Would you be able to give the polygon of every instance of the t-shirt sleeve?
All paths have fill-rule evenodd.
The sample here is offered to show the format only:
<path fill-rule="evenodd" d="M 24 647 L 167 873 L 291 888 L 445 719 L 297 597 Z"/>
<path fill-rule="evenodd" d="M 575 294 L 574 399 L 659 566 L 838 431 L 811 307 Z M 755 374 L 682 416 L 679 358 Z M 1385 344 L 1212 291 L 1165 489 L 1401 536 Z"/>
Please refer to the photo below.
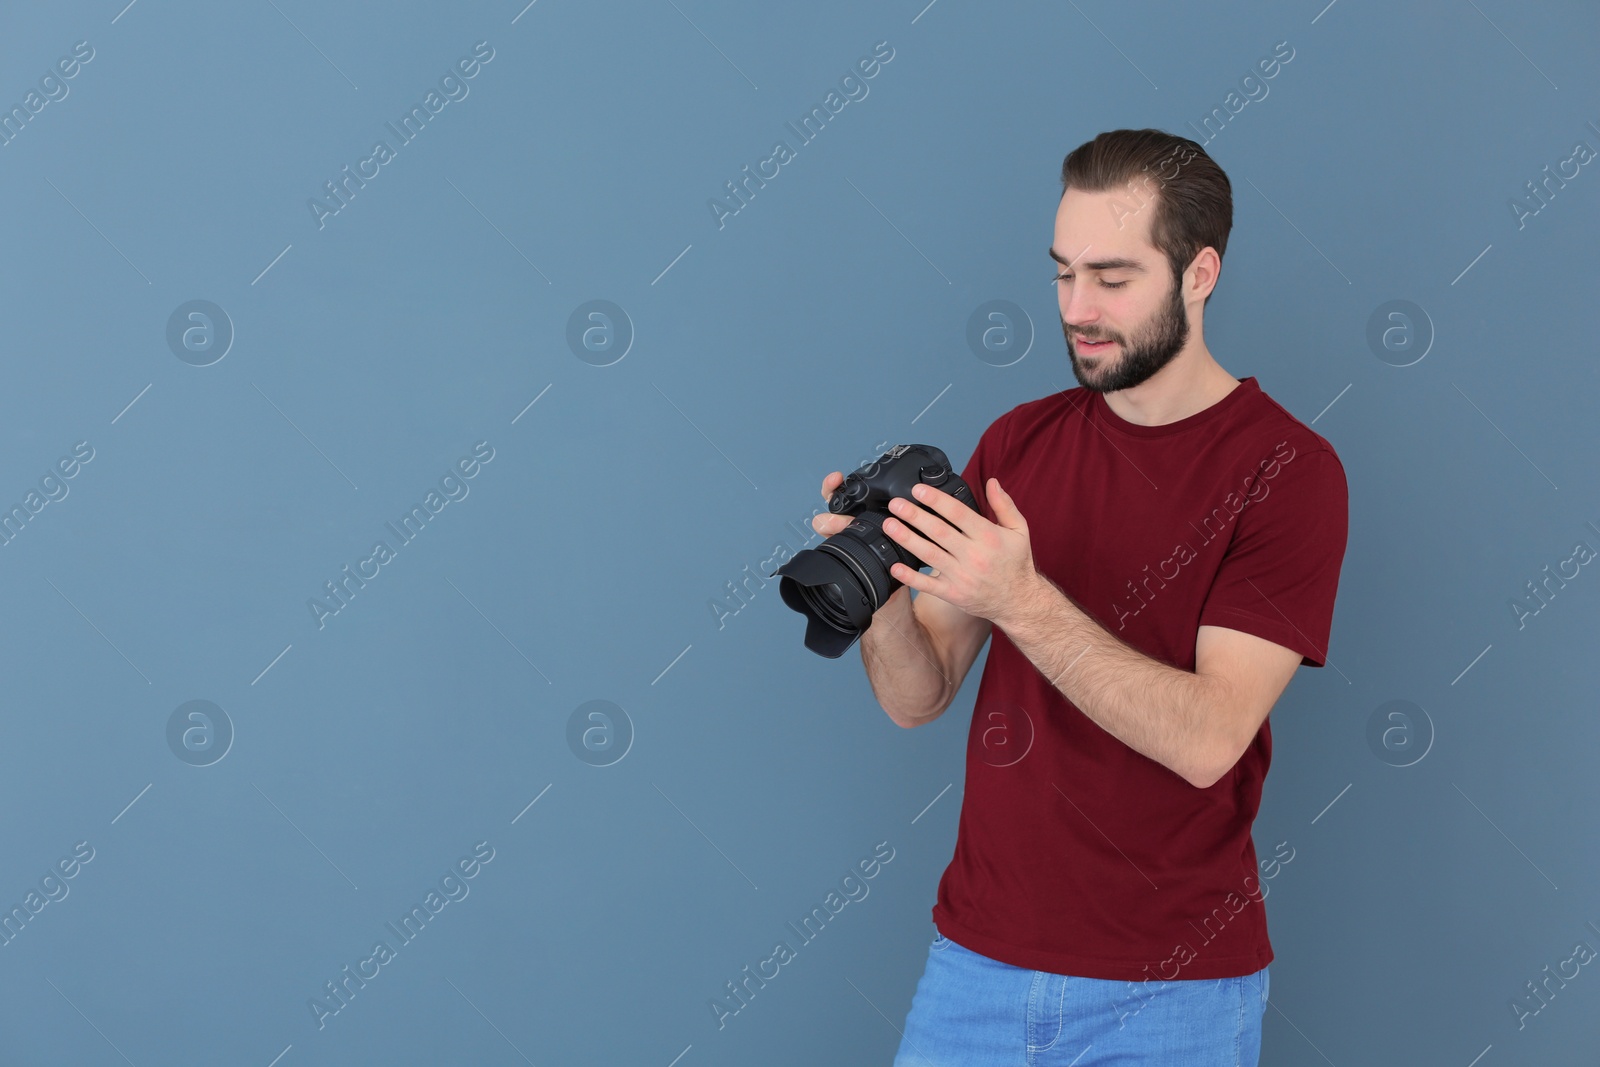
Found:
<path fill-rule="evenodd" d="M 1213 625 L 1247 632 L 1302 653 L 1302 665 L 1324 667 L 1339 576 L 1348 536 L 1348 489 L 1342 464 L 1333 452 L 1325 448 L 1299 455 L 1281 466 L 1275 477 L 1261 481 L 1271 489 L 1244 507 L 1201 612 L 1199 625 Z"/>

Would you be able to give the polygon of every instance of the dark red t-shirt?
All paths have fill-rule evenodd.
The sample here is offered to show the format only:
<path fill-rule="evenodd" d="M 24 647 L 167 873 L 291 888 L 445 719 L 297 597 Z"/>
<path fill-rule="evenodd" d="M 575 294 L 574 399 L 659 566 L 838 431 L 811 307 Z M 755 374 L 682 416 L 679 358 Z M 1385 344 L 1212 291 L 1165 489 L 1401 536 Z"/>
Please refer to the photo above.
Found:
<path fill-rule="evenodd" d="M 984 955 L 1019 967 L 1110 980 L 1221 978 L 1252 974 L 1272 961 L 1251 829 L 1271 755 L 1270 725 L 1265 722 L 1234 768 L 1206 790 L 1125 744 L 1066 700 L 997 625 L 980 682 L 967 743 L 966 782 L 954 855 L 939 885 L 933 920 L 943 936 Z M 1198 626 L 1208 624 L 1249 632 L 1301 653 L 1303 666 L 1323 666 L 1347 534 L 1347 487 L 1341 463 L 1329 443 L 1268 397 L 1251 376 L 1211 407 L 1170 424 L 1143 427 L 1118 417 L 1100 394 L 1079 387 L 1016 406 L 986 429 L 963 473 L 991 522 L 985 479 L 997 477 L 1028 523 L 1035 566 L 1111 633 L 1150 658 L 1192 672 Z"/>

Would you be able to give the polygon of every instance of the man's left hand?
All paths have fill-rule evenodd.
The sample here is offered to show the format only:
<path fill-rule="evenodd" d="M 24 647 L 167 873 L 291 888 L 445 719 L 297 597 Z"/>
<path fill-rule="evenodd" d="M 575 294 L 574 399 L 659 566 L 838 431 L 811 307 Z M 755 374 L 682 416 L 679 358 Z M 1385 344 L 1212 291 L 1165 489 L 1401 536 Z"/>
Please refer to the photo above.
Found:
<path fill-rule="evenodd" d="M 989 478 L 985 488 L 992 511 L 1000 522 L 996 524 L 944 491 L 920 483 L 913 490 L 913 498 L 935 511 L 936 516 L 901 498 L 892 499 L 888 507 L 893 517 L 884 522 L 883 530 L 898 544 L 934 569 L 927 575 L 896 562 L 890 569 L 891 576 L 916 591 L 930 593 L 974 616 L 997 622 L 1023 607 L 1041 580 L 1033 561 L 1027 524 L 1013 501 L 995 478 Z"/>

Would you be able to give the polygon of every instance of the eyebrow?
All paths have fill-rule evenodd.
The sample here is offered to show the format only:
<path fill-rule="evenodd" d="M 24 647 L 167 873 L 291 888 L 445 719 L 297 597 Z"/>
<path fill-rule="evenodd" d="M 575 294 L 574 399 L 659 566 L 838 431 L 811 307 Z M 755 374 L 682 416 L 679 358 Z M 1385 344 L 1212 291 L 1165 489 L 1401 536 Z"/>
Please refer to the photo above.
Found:
<path fill-rule="evenodd" d="M 1102 271 L 1124 269 L 1143 274 L 1148 272 L 1140 261 L 1124 257 L 1115 257 L 1107 259 L 1088 261 L 1077 265 L 1084 269 Z M 1051 247 L 1048 249 L 1050 257 L 1064 266 L 1070 267 L 1075 265 L 1065 259 Z"/>

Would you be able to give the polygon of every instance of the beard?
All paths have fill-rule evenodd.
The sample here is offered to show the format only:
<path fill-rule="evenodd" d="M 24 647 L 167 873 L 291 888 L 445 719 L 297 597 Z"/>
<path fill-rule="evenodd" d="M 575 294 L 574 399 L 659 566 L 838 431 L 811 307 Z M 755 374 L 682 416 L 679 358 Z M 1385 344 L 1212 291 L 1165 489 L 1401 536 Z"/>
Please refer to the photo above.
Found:
<path fill-rule="evenodd" d="M 1109 340 L 1118 343 L 1118 354 L 1079 356 L 1070 330 L 1063 319 L 1061 323 L 1074 375 L 1081 386 L 1095 392 L 1106 393 L 1132 388 L 1147 381 L 1174 359 L 1186 343 L 1189 333 L 1189 325 L 1185 306 L 1181 298 L 1181 281 L 1175 278 L 1166 303 L 1142 327 L 1131 340 L 1103 331 L 1092 331 L 1089 340 Z"/>

